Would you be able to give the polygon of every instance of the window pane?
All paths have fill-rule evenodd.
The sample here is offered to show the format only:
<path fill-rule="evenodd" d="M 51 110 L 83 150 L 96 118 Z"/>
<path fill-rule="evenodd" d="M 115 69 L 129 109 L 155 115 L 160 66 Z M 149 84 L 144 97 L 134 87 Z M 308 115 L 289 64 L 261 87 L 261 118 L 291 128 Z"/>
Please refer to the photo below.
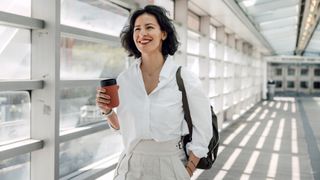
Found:
<path fill-rule="evenodd" d="M 188 28 L 189 28 L 197 32 L 201 31 L 200 30 L 200 17 L 194 13 L 189 11 L 188 14 Z"/>
<path fill-rule="evenodd" d="M 124 50 L 119 43 L 113 42 L 107 42 L 106 44 L 91 42 L 70 38 L 63 37 L 61 40 L 61 79 L 91 79 L 105 77 L 116 77 L 126 66 L 127 59 L 126 54 Z"/>
<path fill-rule="evenodd" d="M 316 76 L 320 76 L 320 69 L 315 69 L 314 72 L 315 77 Z"/>
<path fill-rule="evenodd" d="M 30 153 L 21 155 L 18 156 L 13 158 L 7 159 L 4 160 L 0 162 L 0 179 L 3 180 L 30 180 Z"/>
<path fill-rule="evenodd" d="M 215 42 L 211 41 L 210 40 L 209 47 L 209 57 L 212 58 L 216 58 L 216 46 Z"/>
<path fill-rule="evenodd" d="M 194 56 L 187 56 L 187 68 L 195 74 L 195 75 L 199 76 L 199 58 Z"/>
<path fill-rule="evenodd" d="M 276 87 L 277 88 L 282 88 L 282 81 L 275 81 Z"/>
<path fill-rule="evenodd" d="M 199 34 L 195 33 L 191 31 L 188 31 L 187 48 L 187 52 L 190 53 L 195 54 L 199 54 L 199 47 L 200 45 L 199 40 L 199 36 L 200 38 Z"/>
<path fill-rule="evenodd" d="M 292 76 L 295 75 L 295 69 L 291 68 L 288 68 L 288 75 Z"/>
<path fill-rule="evenodd" d="M 306 81 L 301 81 L 300 83 L 300 87 L 306 89 L 308 88 L 308 82 Z"/>
<path fill-rule="evenodd" d="M 320 82 L 318 81 L 317 81 L 313 83 L 314 89 L 320 89 Z"/>
<path fill-rule="evenodd" d="M 60 177 L 65 176 L 97 161 L 120 152 L 123 150 L 121 135 L 120 134 L 110 133 L 111 130 L 108 130 L 97 133 L 64 143 L 60 144 Z"/>
<path fill-rule="evenodd" d="M 2 26 L 0 24 L 0 67 L 2 67 L 0 74 L 0 79 L 30 79 L 30 54 L 31 50 L 30 37 L 30 30 L 20 29 Z"/>
<path fill-rule="evenodd" d="M 7 12 L 24 16 L 26 16 L 30 17 L 31 15 L 31 0 L 1 0 L 0 3 L 0 11 L 2 11 Z"/>
<path fill-rule="evenodd" d="M 160 6 L 164 7 L 169 13 L 170 14 L 168 14 L 171 19 L 174 19 L 174 1 L 172 0 L 154 0 L 154 4 Z"/>
<path fill-rule="evenodd" d="M 301 75 L 305 75 L 304 76 L 308 75 L 308 69 L 301 69 Z"/>
<path fill-rule="evenodd" d="M 276 70 L 276 74 L 277 76 L 281 76 L 282 74 L 282 69 L 281 68 L 277 68 Z"/>
<path fill-rule="evenodd" d="M 295 81 L 287 81 L 287 88 L 294 88 L 295 87 L 294 82 Z"/>
<path fill-rule="evenodd" d="M 60 112 L 60 131 L 65 130 L 98 122 L 103 120 L 99 110 L 96 106 L 95 100 L 96 96 L 96 86 L 88 88 L 81 87 L 69 88 L 65 88 L 61 89 Z"/>
<path fill-rule="evenodd" d="M 215 39 L 216 39 L 216 27 L 215 27 L 211 25 L 210 26 L 210 38 Z"/>
<path fill-rule="evenodd" d="M 118 6 L 111 3 L 107 1 L 93 1 L 71 0 L 61 0 L 61 24 L 67 25 L 88 30 L 116 36 L 120 36 L 119 35 L 127 20 L 129 13 L 127 10 L 123 9 Z"/>
<path fill-rule="evenodd" d="M 26 139 L 30 137 L 30 97 L 28 92 L 11 92 L 0 92 L 0 144 L 6 144 L 12 141 L 18 141 L 16 140 Z"/>

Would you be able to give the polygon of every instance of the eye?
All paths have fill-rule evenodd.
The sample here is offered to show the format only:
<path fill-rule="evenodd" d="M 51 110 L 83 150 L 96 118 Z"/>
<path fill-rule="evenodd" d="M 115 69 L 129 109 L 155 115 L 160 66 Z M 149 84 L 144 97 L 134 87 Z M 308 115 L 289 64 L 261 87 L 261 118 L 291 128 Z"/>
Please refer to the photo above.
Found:
<path fill-rule="evenodd" d="M 141 29 L 139 28 L 134 28 L 134 31 L 139 31 Z"/>
<path fill-rule="evenodd" d="M 147 29 L 153 29 L 153 27 L 152 26 L 148 26 Z"/>

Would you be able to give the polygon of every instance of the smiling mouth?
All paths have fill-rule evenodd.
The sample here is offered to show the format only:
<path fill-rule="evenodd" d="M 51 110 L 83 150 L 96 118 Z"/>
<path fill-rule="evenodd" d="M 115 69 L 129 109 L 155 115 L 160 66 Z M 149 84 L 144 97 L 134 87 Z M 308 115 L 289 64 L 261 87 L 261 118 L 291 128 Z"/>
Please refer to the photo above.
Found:
<path fill-rule="evenodd" d="M 150 42 L 152 41 L 150 40 L 142 40 L 138 41 L 139 43 L 144 45 L 149 43 Z"/>

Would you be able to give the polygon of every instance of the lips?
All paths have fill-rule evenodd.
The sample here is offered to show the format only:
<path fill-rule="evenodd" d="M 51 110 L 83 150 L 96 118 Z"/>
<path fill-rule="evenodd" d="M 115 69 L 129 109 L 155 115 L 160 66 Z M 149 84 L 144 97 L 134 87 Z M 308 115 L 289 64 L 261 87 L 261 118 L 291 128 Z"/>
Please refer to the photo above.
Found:
<path fill-rule="evenodd" d="M 138 40 L 139 43 L 144 45 L 149 43 L 150 41 L 151 43 L 151 39 L 141 39 L 143 40 Z"/>

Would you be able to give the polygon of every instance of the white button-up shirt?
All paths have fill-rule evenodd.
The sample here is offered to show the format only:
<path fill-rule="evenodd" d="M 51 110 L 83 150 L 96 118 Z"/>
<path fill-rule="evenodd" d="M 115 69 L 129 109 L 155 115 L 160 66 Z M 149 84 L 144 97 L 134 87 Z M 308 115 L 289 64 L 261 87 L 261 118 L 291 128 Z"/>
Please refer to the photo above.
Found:
<path fill-rule="evenodd" d="M 182 135 L 188 134 L 188 129 L 186 121 L 184 119 L 184 114 L 182 104 L 182 94 L 179 90 L 176 80 L 176 72 L 178 67 L 169 56 L 161 69 L 158 86 L 148 95 L 145 89 L 142 73 L 140 68 L 141 60 L 139 59 L 133 63 L 130 67 L 119 75 L 117 79 L 119 90 L 120 105 L 117 109 L 117 113 L 126 153 L 129 153 L 141 139 L 153 139 L 156 141 L 166 141 L 178 138 Z M 193 136 L 192 142 L 187 145 L 187 149 L 192 151 L 198 158 L 205 157 L 208 151 L 208 145 L 212 135 L 211 114 L 209 101 L 202 89 L 201 83 L 199 79 L 189 71 L 182 68 L 181 75 L 183 79 L 187 95 L 191 115 L 193 123 Z"/>

